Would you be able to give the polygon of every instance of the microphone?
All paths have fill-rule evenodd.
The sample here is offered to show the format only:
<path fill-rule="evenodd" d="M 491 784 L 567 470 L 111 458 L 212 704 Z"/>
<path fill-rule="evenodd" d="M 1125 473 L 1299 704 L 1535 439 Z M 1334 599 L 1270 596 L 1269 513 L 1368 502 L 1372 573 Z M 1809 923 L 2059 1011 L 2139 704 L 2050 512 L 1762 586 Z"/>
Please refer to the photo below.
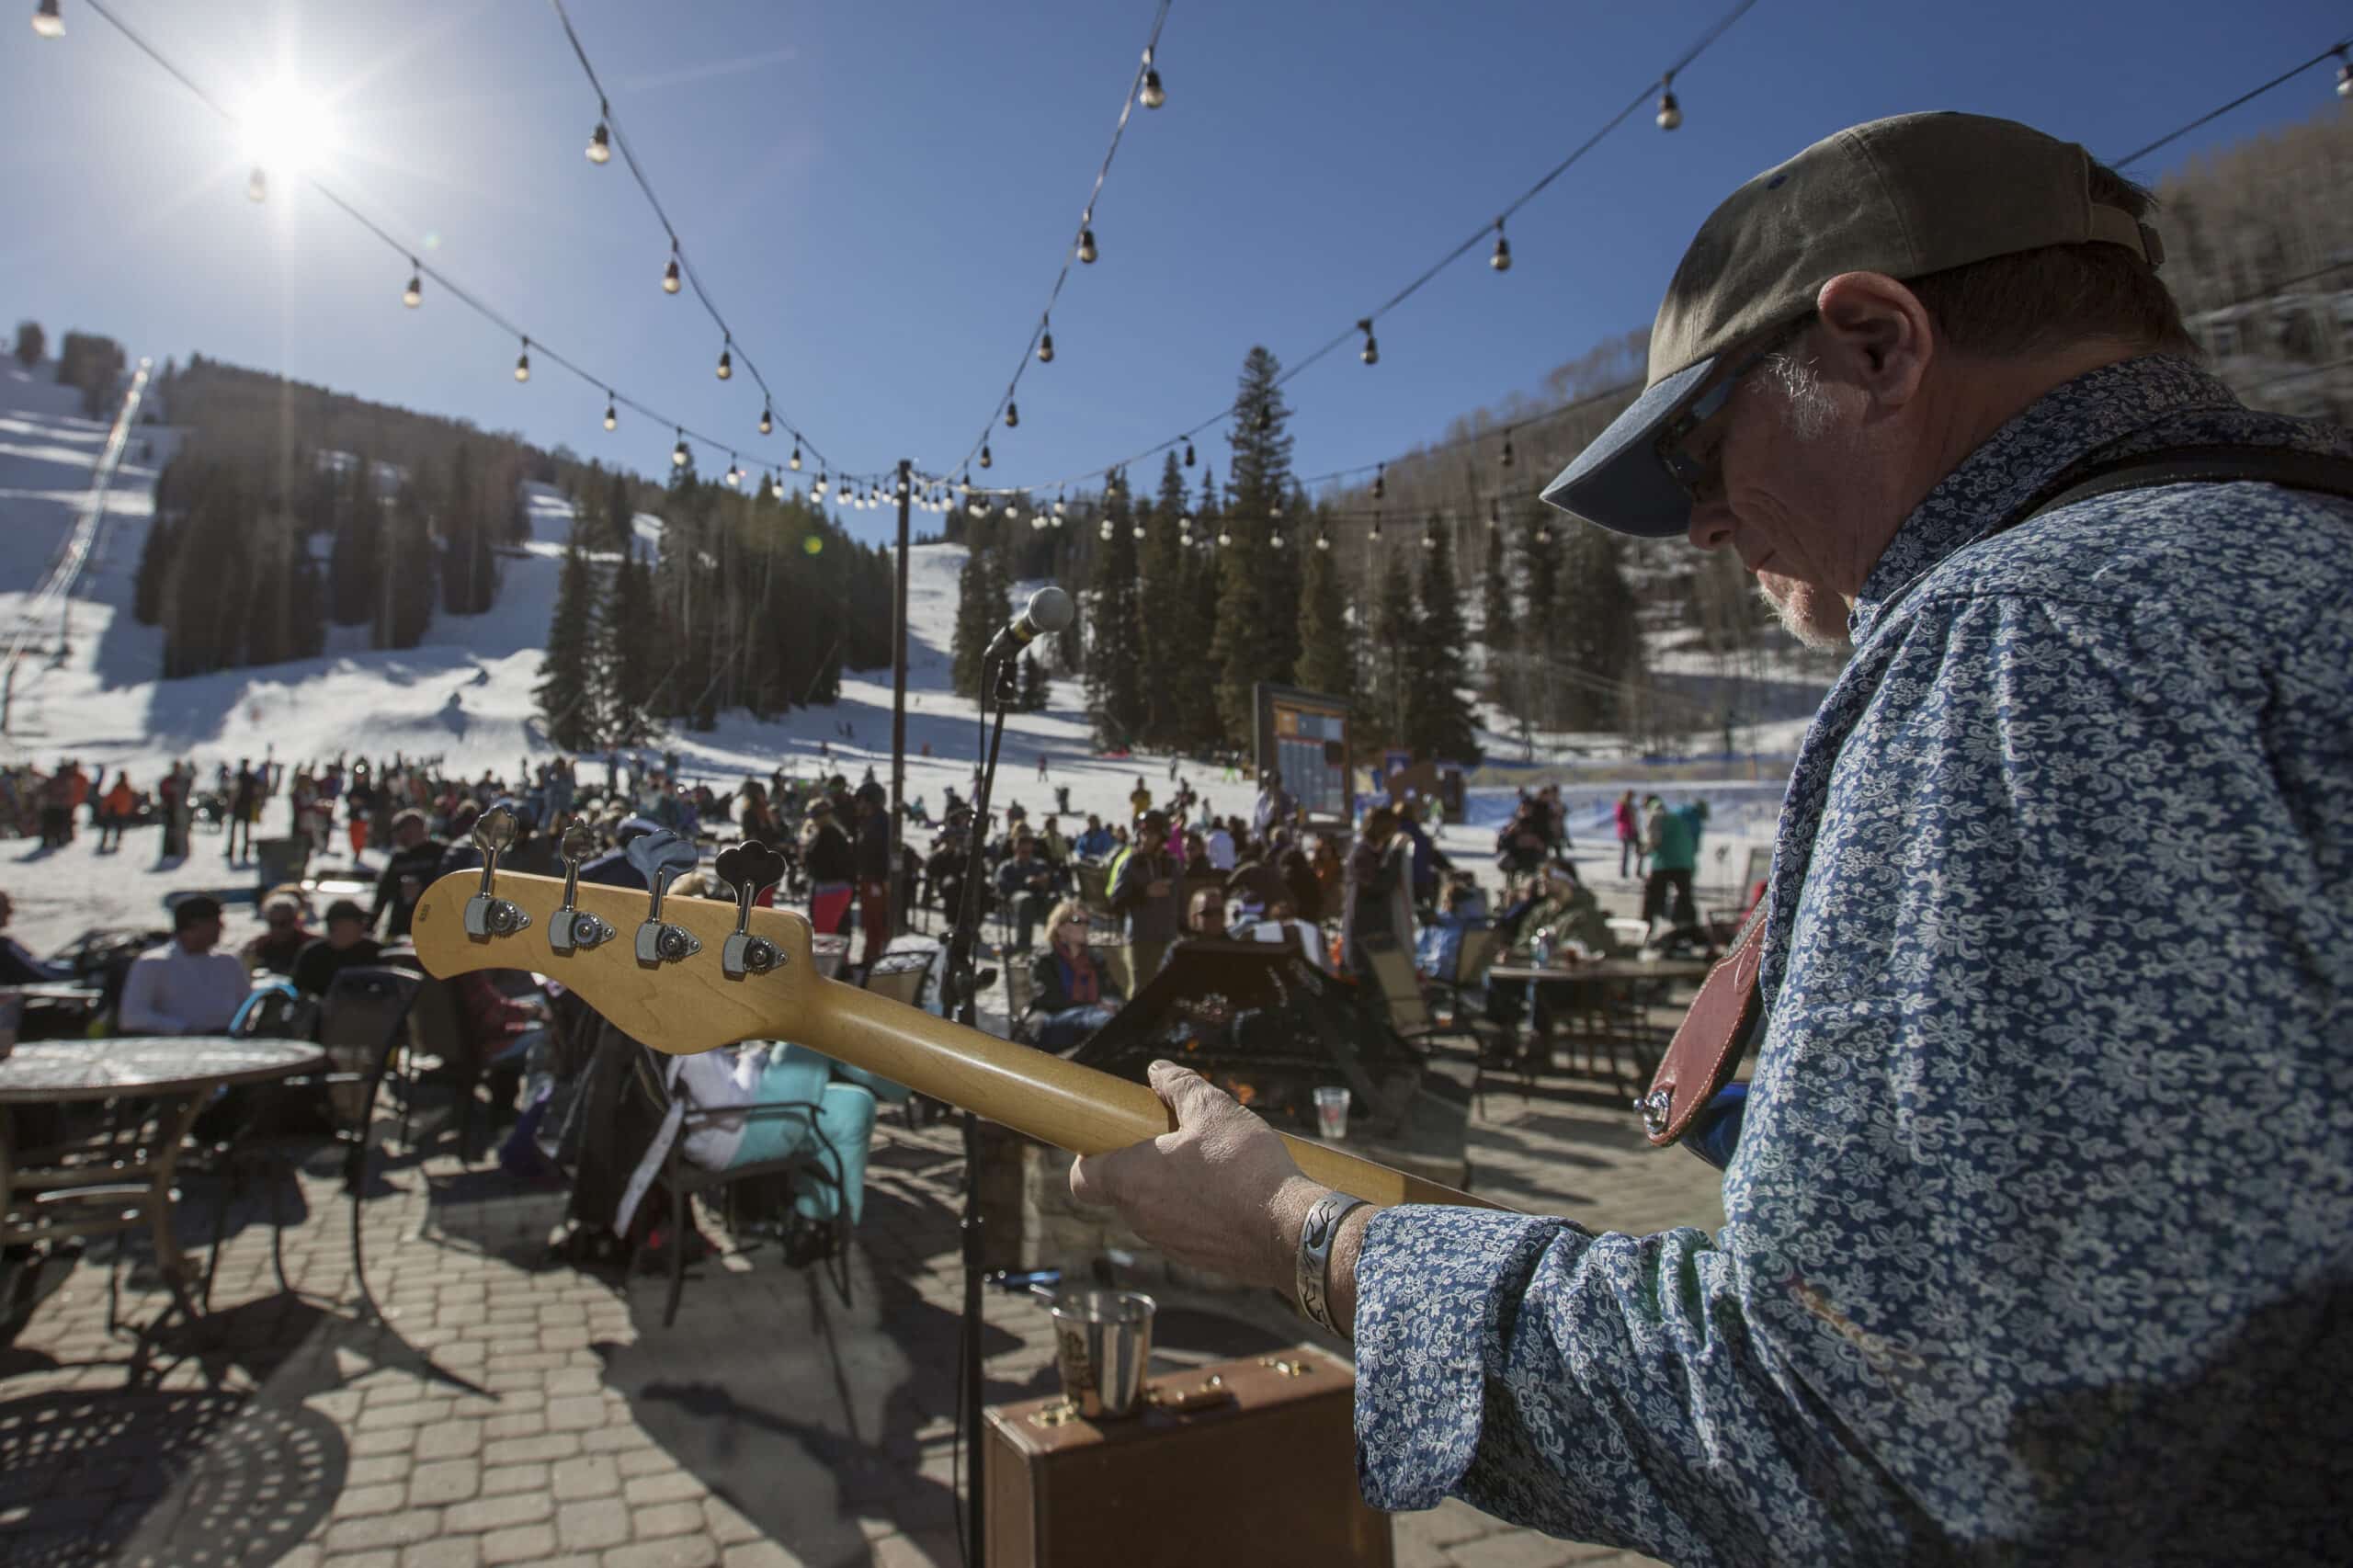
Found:
<path fill-rule="evenodd" d="M 1049 585 L 1032 595 L 1024 613 L 998 632 L 985 652 L 984 664 L 1015 655 L 1040 635 L 1059 632 L 1068 627 L 1074 618 L 1074 606 L 1068 593 L 1058 586 Z"/>

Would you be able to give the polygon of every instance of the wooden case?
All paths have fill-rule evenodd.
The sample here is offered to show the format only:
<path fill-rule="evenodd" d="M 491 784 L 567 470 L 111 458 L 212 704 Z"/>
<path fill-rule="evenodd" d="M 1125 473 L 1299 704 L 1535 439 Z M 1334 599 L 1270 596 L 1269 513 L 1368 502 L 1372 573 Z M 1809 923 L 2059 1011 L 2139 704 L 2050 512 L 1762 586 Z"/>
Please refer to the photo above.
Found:
<path fill-rule="evenodd" d="M 1065 1414 L 1060 1397 L 989 1407 L 983 1468 L 990 1568 L 1297 1568 L 1305 1563 L 1388 1568 L 1392 1562 L 1390 1517 L 1362 1502 L 1354 1468 L 1353 1369 L 1347 1362 L 1308 1345 L 1266 1356 L 1235 1359 L 1151 1380 L 1148 1408 L 1133 1418 L 1097 1423 Z"/>

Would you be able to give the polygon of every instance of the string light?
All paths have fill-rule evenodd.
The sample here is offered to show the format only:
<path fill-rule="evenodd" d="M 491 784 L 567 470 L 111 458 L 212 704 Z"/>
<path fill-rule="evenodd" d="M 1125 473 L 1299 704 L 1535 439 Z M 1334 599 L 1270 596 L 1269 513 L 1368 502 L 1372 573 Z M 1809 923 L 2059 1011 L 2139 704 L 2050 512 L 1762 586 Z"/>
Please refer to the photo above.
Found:
<path fill-rule="evenodd" d="M 788 466 L 792 472 L 799 472 L 802 466 L 802 461 L 800 440 L 796 435 L 793 449 Z"/>
<path fill-rule="evenodd" d="M 1369 540 L 1377 543 L 1381 538 L 1381 515 L 1377 507 L 1369 533 Z"/>
<path fill-rule="evenodd" d="M 592 165 L 602 165 L 608 163 L 612 154 L 608 126 L 605 119 L 600 118 L 593 131 L 585 151 L 585 156 Z"/>
<path fill-rule="evenodd" d="M 422 285 L 421 269 L 412 257 L 412 276 L 403 290 L 402 301 L 405 308 L 415 309 L 421 305 L 422 294 Z"/>
<path fill-rule="evenodd" d="M 672 455 L 672 461 L 675 467 L 683 468 L 690 462 L 690 453 L 681 427 L 676 431 L 677 437 Z"/>
<path fill-rule="evenodd" d="M 1136 540 L 1141 541 L 1146 538 L 1146 525 L 1141 520 L 1137 520 L 1132 526 L 1132 536 Z"/>
<path fill-rule="evenodd" d="M 1146 109 L 1156 109 L 1165 104 L 1165 96 L 1162 82 L 1154 61 L 1154 51 L 1148 46 L 1143 52 L 1142 59 L 1145 69 L 1137 98 Z"/>
<path fill-rule="evenodd" d="M 1066 497 L 1059 494 L 1053 506 L 1053 514 L 1058 518 L 1066 516 L 1067 512 Z"/>
<path fill-rule="evenodd" d="M 2347 48 L 2341 47 L 2336 51 L 2340 62 L 2336 85 L 2336 95 L 2342 98 L 2353 98 L 2353 54 L 2348 54 Z"/>
<path fill-rule="evenodd" d="M 1103 541 L 1109 542 L 1114 537 L 1114 526 L 1110 519 L 1107 517 L 1099 524 L 1098 536 Z"/>
<path fill-rule="evenodd" d="M 1097 247 L 1091 227 L 1083 227 L 1077 252 L 1078 260 L 1082 263 L 1091 265 L 1097 259 Z"/>
<path fill-rule="evenodd" d="M 1425 528 L 1421 541 L 1424 551 L 1434 552 L 1438 545 L 1436 527 Z"/>
<path fill-rule="evenodd" d="M 828 476 L 822 470 L 813 489 L 813 495 L 821 501 L 827 494 L 829 487 Z"/>
<path fill-rule="evenodd" d="M 738 484 L 743 474 L 734 453 L 731 452 L 729 467 L 724 475 L 724 483 L 733 488 Z"/>
<path fill-rule="evenodd" d="M 1378 465 L 1371 493 L 1374 500 L 1379 501 L 1385 497 L 1385 460 Z"/>
<path fill-rule="evenodd" d="M 609 432 L 617 429 L 617 408 L 614 397 L 608 390 L 608 405 L 604 413 L 602 423 L 604 429 Z"/>
<path fill-rule="evenodd" d="M 758 422 L 757 430 L 764 436 L 772 434 L 774 426 L 771 405 L 764 399 L 763 410 Z"/>
<path fill-rule="evenodd" d="M 522 349 L 516 363 L 513 373 L 515 381 L 518 382 L 527 382 L 530 377 L 529 358 L 529 339 L 526 336 L 521 339 Z"/>
<path fill-rule="evenodd" d="M 65 30 L 59 8 L 59 0 L 40 0 L 31 21 L 32 30 L 42 39 L 56 39 L 63 37 Z"/>
<path fill-rule="evenodd" d="M 731 380 L 733 375 L 732 355 L 732 336 L 724 345 L 715 369 L 715 375 L 718 380 L 724 381 Z"/>
<path fill-rule="evenodd" d="M 1507 427 L 1500 454 L 1500 467 L 1507 470 L 1513 467 L 1515 462 L 1515 452 L 1511 436 L 1511 430 Z"/>
<path fill-rule="evenodd" d="M 1316 546 L 1319 551 L 1328 551 L 1331 546 L 1328 528 L 1319 525 L 1316 540 Z"/>
<path fill-rule="evenodd" d="M 1196 459 L 1195 449 L 1192 443 L 1189 438 L 1186 442 L 1182 460 L 1184 467 L 1188 469 L 1195 466 Z"/>
<path fill-rule="evenodd" d="M 1360 318 L 1357 325 L 1364 333 L 1364 341 L 1360 353 L 1361 361 L 1368 366 L 1378 365 L 1379 352 L 1370 318 Z"/>
<path fill-rule="evenodd" d="M 972 493 L 972 488 L 967 470 L 957 485 L 957 493 L 960 498 L 969 497 Z"/>
<path fill-rule="evenodd" d="M 991 468 L 993 464 L 993 458 L 989 447 L 984 443 L 980 451 L 978 458 L 979 466 L 984 470 Z"/>
<path fill-rule="evenodd" d="M 250 200 L 256 203 L 265 202 L 267 198 L 267 182 L 265 171 L 261 166 L 256 165 L 251 172 L 246 188 L 246 193 Z"/>
<path fill-rule="evenodd" d="M 1655 116 L 1655 122 L 1662 131 L 1671 131 L 1680 127 L 1683 122 L 1683 115 L 1671 86 L 1673 74 L 1671 71 L 1663 77 L 1661 85 L 1662 89 Z"/>
<path fill-rule="evenodd" d="M 1284 548 L 1285 542 L 1285 537 L 1282 531 L 1278 528 L 1271 532 L 1270 539 L 1271 547 L 1278 550 Z"/>
<path fill-rule="evenodd" d="M 1019 421 L 1017 403 L 1008 400 L 1006 407 L 1004 418 L 1005 425 L 1008 428 L 1017 427 Z"/>
<path fill-rule="evenodd" d="M 1504 220 L 1500 218 L 1495 222 L 1496 237 L 1495 246 L 1490 257 L 1491 269 L 1500 273 L 1508 271 L 1512 264 L 1512 256 L 1508 241 L 1504 232 Z"/>
<path fill-rule="evenodd" d="M 674 238 L 672 255 L 666 265 L 661 286 L 666 294 L 676 295 L 681 291 L 682 286 L 681 269 L 676 243 Z"/>
<path fill-rule="evenodd" d="M 1040 363 L 1051 363 L 1055 353 L 1051 332 L 1049 328 L 1042 333 L 1037 351 L 1036 357 Z"/>
<path fill-rule="evenodd" d="M 1223 547 L 1232 546 L 1233 539 L 1229 527 L 1222 522 L 1216 540 L 1219 546 Z"/>

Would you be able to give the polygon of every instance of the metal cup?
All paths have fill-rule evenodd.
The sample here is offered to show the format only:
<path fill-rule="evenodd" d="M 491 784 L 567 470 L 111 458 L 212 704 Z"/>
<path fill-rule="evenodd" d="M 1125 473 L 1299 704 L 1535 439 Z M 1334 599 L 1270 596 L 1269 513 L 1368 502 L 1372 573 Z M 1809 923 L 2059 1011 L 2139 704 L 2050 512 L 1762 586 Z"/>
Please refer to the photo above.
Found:
<path fill-rule="evenodd" d="M 1102 1288 L 1064 1290 L 1054 1297 L 1051 1310 L 1055 1327 L 1058 1369 L 1065 1399 L 1086 1418 L 1117 1418 L 1133 1415 L 1142 1408 L 1155 1303 L 1150 1296 Z"/>

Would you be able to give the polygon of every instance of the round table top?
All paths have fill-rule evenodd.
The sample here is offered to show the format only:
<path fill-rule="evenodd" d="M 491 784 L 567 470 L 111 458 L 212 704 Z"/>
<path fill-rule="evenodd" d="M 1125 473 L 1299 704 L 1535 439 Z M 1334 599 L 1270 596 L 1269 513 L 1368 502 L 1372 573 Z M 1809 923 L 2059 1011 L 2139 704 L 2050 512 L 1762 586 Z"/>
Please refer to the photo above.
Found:
<path fill-rule="evenodd" d="M 0 1104 L 56 1102 L 133 1095 L 165 1096 L 198 1092 L 216 1085 L 289 1076 L 326 1068 L 329 1060 L 318 1047 L 306 1041 L 210 1036 L 130 1037 L 21 1042 L 0 1066 Z"/>
<path fill-rule="evenodd" d="M 1597 982 L 1633 980 L 1703 978 L 1713 966 L 1709 960 L 1698 959 L 1604 959 L 1543 967 L 1517 964 L 1495 964 L 1485 972 L 1490 979 L 1510 982 Z"/>
<path fill-rule="evenodd" d="M 102 987 L 69 981 L 30 983 L 0 988 L 17 993 L 28 1000 L 65 1001 L 95 1001 L 103 995 Z"/>

